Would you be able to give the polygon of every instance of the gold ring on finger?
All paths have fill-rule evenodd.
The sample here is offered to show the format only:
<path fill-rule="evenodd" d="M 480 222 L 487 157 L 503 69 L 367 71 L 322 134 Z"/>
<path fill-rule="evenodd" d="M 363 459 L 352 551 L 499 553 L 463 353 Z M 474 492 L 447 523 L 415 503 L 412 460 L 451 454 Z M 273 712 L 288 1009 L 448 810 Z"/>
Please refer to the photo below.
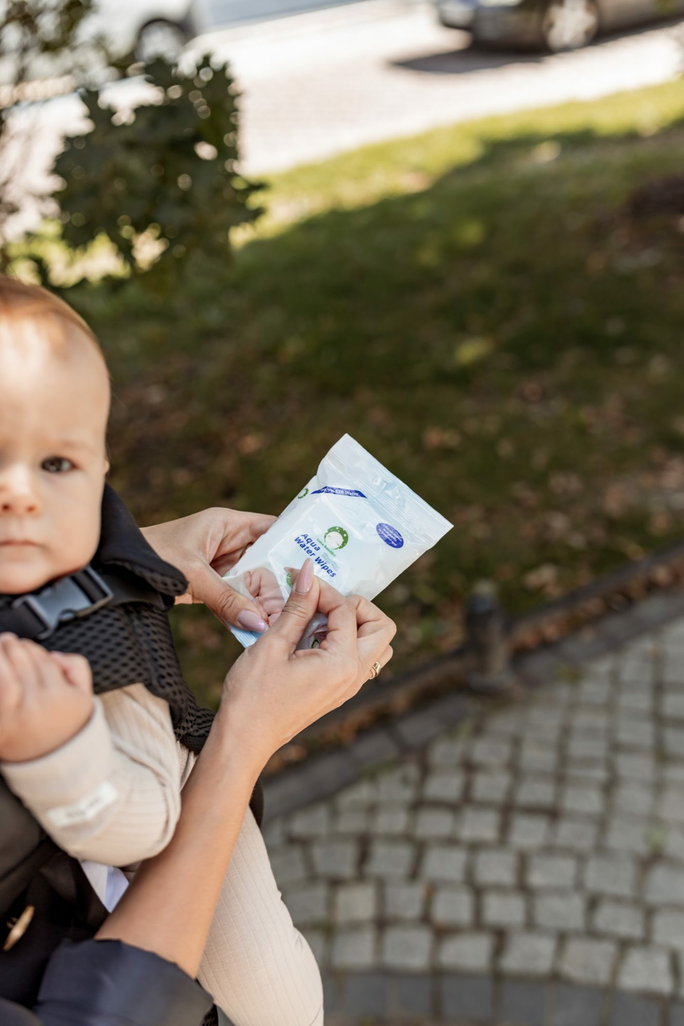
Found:
<path fill-rule="evenodd" d="M 381 664 L 376 660 L 372 665 L 369 671 L 369 679 L 373 679 L 377 677 L 381 669 Z"/>

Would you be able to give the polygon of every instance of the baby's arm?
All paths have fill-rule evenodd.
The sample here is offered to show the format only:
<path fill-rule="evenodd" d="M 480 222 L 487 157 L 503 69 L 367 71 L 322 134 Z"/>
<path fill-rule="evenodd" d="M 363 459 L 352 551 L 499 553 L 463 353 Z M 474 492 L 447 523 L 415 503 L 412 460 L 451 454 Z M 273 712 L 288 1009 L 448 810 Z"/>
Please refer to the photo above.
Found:
<path fill-rule="evenodd" d="M 95 697 L 90 696 L 91 715 L 83 727 L 56 746 L 46 741 L 30 754 L 18 754 L 0 743 L 0 769 L 12 791 L 25 803 L 56 843 L 76 857 L 121 867 L 161 852 L 173 834 L 180 810 L 178 754 L 167 703 L 151 695 L 142 684 L 135 684 Z M 14 640 L 1 645 L 3 655 L 9 650 L 31 652 L 46 667 L 45 659 L 61 661 L 32 642 Z M 52 682 L 56 700 L 52 708 L 61 708 L 70 695 L 68 678 L 62 677 L 59 703 L 60 682 Z M 49 728 L 50 704 L 42 700 L 33 705 L 32 724 L 42 720 Z M 31 681 L 22 684 L 30 689 Z"/>

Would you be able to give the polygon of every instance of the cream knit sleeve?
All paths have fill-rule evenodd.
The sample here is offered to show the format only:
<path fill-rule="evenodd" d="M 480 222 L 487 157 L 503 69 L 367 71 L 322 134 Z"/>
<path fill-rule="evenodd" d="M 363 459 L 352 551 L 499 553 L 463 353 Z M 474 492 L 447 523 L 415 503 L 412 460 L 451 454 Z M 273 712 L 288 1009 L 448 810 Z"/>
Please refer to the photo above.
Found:
<path fill-rule="evenodd" d="M 161 852 L 171 838 L 180 813 L 180 766 L 168 704 L 150 693 L 142 684 L 133 684 L 95 697 L 93 716 L 83 729 L 66 744 L 42 758 L 22 763 L 0 763 L 0 769 L 12 791 L 24 802 L 55 842 L 73 856 L 115 866 L 125 866 Z"/>

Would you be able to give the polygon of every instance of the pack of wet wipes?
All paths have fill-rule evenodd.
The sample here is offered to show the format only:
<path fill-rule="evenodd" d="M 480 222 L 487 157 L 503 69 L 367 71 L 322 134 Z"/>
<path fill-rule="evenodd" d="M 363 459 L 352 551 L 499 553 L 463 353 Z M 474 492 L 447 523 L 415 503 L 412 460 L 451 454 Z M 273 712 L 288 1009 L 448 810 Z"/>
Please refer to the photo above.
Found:
<path fill-rule="evenodd" d="M 253 600 L 269 625 L 275 621 L 292 588 L 293 579 L 306 557 L 312 557 L 315 573 L 345 595 L 356 594 L 372 600 L 422 554 L 437 543 L 453 526 L 401 481 L 393 475 L 349 435 L 344 435 L 323 458 L 315 475 L 267 530 L 246 552 L 223 578 L 237 591 Z M 305 632 L 299 648 L 317 646 L 325 635 L 325 618 L 318 613 Z M 262 635 L 233 627 L 232 632 L 245 647 L 251 645 Z"/>

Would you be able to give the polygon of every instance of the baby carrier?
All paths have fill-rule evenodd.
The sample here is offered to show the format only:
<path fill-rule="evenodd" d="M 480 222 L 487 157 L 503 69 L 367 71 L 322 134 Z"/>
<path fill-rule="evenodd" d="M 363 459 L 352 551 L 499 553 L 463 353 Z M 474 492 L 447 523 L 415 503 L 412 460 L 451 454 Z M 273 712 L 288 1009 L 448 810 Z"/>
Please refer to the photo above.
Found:
<path fill-rule="evenodd" d="M 175 736 L 187 749 L 198 754 L 207 738 L 214 713 L 198 705 L 182 674 L 174 646 L 167 615 L 177 596 L 186 592 L 187 580 L 179 570 L 162 560 L 146 541 L 126 507 L 109 485 L 105 485 L 102 502 L 101 535 L 97 551 L 89 566 L 25 595 L 0 595 L 0 630 L 35 640 L 49 650 L 78 653 L 89 659 L 96 693 L 100 694 L 136 682 L 141 683 L 169 704 Z M 80 940 L 93 936 L 108 914 L 78 863 L 51 841 L 37 821 L 0 778 L 0 925 L 0 946 L 0 995 L 28 1007 L 33 1005 L 47 960 L 63 939 Z M 260 826 L 263 818 L 263 790 L 258 780 L 249 803 Z M 215 1010 L 204 1022 L 216 1022 Z"/>

